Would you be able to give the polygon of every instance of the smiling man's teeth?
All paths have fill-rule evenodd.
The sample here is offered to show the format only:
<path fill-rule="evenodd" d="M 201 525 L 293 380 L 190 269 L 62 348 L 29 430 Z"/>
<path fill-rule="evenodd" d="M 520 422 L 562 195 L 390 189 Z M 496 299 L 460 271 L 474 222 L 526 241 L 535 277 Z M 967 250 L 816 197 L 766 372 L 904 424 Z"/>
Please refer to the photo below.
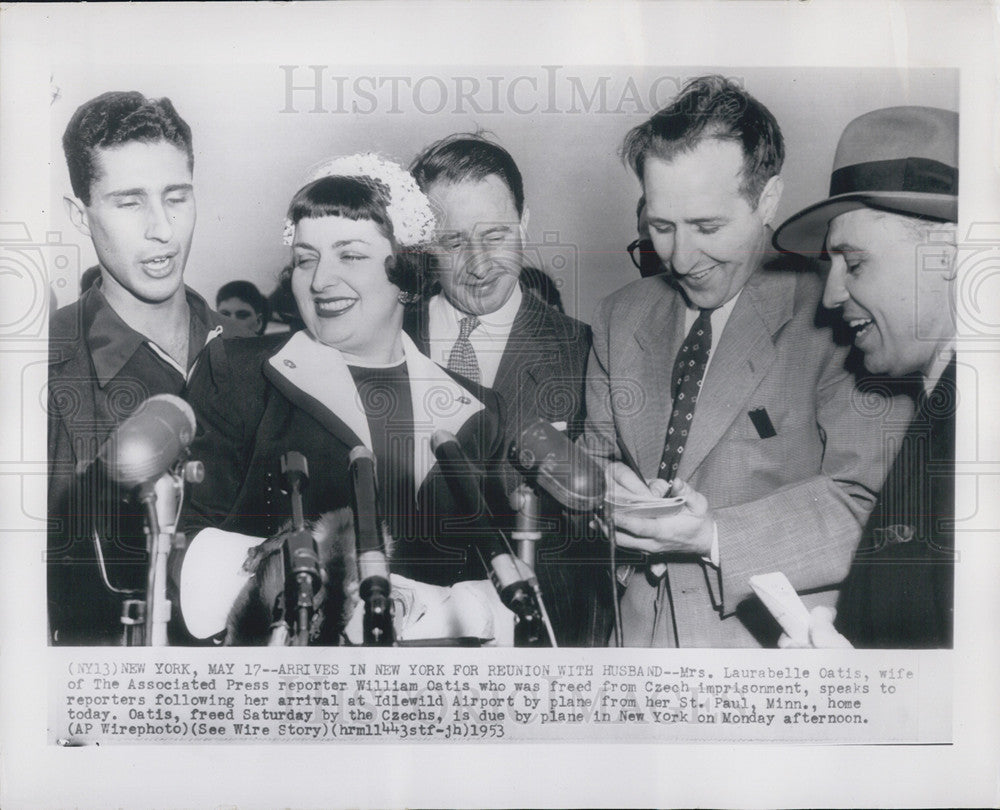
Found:
<path fill-rule="evenodd" d="M 865 341 L 874 328 L 874 320 L 869 318 L 852 318 L 847 320 L 848 326 L 854 330 L 854 342 L 859 345 L 861 342 Z"/>
<path fill-rule="evenodd" d="M 165 266 L 169 261 L 170 257 L 166 256 L 161 256 L 148 259 L 143 262 L 146 266 L 155 269 L 159 269 Z"/>

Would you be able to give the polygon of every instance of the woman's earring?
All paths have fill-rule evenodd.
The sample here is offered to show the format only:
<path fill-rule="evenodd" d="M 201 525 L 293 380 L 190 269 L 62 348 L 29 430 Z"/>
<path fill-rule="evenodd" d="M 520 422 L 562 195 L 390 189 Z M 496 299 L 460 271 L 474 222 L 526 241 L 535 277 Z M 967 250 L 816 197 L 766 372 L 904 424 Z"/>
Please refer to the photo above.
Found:
<path fill-rule="evenodd" d="M 404 305 L 411 305 L 419 301 L 421 297 L 419 293 L 415 292 L 400 291 L 397 297 L 399 302 Z"/>

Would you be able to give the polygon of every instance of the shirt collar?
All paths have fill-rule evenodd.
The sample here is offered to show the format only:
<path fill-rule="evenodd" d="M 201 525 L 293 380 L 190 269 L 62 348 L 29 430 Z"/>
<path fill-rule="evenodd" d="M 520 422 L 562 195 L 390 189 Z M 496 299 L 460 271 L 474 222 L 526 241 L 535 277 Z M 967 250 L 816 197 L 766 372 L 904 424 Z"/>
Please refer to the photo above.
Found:
<path fill-rule="evenodd" d="M 952 339 L 945 344 L 941 349 L 936 352 L 932 361 L 923 376 L 923 387 L 926 394 L 929 395 L 933 392 L 949 364 L 955 356 L 956 350 L 956 341 Z"/>
<path fill-rule="evenodd" d="M 83 303 L 85 323 L 89 325 L 86 332 L 88 348 L 92 358 L 99 385 L 103 388 L 117 375 L 143 344 L 152 341 L 126 324 L 108 303 L 98 281 L 86 294 L 86 299 Z M 215 329 L 223 324 L 222 317 L 211 311 L 204 299 L 185 285 L 185 294 L 189 309 L 189 368 Z"/>
<path fill-rule="evenodd" d="M 711 315 L 713 331 L 717 333 L 720 331 L 719 326 L 725 324 L 735 307 L 737 302 L 743 293 L 743 287 L 739 292 L 719 307 L 711 311 Z M 688 328 L 697 319 L 700 309 L 688 306 L 686 309 L 686 321 Z"/>
<path fill-rule="evenodd" d="M 504 305 L 494 312 L 478 316 L 480 323 L 488 329 L 509 329 L 513 323 L 521 306 L 523 294 L 518 283 Z M 440 312 L 457 324 L 469 314 L 454 307 L 443 292 L 435 296 L 430 303 L 440 308 Z"/>

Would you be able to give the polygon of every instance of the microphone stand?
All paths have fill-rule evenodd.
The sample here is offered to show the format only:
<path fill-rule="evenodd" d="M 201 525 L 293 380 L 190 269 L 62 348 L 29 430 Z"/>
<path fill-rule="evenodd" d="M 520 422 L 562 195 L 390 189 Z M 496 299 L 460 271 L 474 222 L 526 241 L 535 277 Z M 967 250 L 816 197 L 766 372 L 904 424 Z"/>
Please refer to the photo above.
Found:
<path fill-rule="evenodd" d="M 359 580 L 359 595 L 364 604 L 363 631 L 363 645 L 368 646 L 395 646 L 389 565 L 387 560 L 381 519 L 382 515 L 375 478 L 374 456 L 363 445 L 352 449 L 349 458 L 349 473 L 351 477 L 351 499 L 354 518 L 355 542 Z"/>
<path fill-rule="evenodd" d="M 511 503 L 518 513 L 518 531 L 525 533 L 526 541 L 519 546 L 534 557 L 532 521 L 538 522 L 538 494 L 545 490 L 566 512 L 567 516 L 589 516 L 589 529 L 599 528 L 609 540 L 614 626 L 616 645 L 620 647 L 622 636 L 620 612 L 615 582 L 616 558 L 616 541 L 613 524 L 606 518 L 604 505 L 605 495 L 604 474 L 583 451 L 575 448 L 570 440 L 553 425 L 539 418 L 524 430 L 509 449 L 510 460 L 532 485 L 521 485 L 511 498 Z M 524 489 L 534 497 L 534 501 L 519 493 Z"/>
<path fill-rule="evenodd" d="M 515 527 L 510 537 L 517 542 L 517 558 L 532 572 L 527 582 L 532 588 L 540 617 L 553 647 L 558 647 L 555 635 L 535 571 L 537 554 L 537 544 L 542 540 L 541 521 L 539 515 L 539 498 L 535 491 L 525 484 L 521 484 L 510 494 L 510 504 L 516 513 Z M 532 629 L 529 633 L 529 623 L 518 623 L 515 628 L 515 644 L 519 630 L 525 635 L 524 643 L 517 646 L 541 646 L 533 636 L 537 635 Z"/>
<path fill-rule="evenodd" d="M 538 583 L 533 571 L 527 570 L 520 560 L 509 554 L 497 554 L 492 557 L 476 542 L 475 549 L 497 591 L 501 601 L 515 616 L 514 633 L 514 645 L 518 647 L 557 647 L 554 633 L 538 587 Z"/>
<path fill-rule="evenodd" d="M 145 600 L 129 599 L 124 601 L 121 620 L 124 626 L 124 646 L 167 646 L 168 638 L 167 629 L 171 614 L 171 603 L 167 596 L 167 568 L 170 551 L 176 545 L 183 545 L 183 535 L 177 532 L 177 524 L 183 500 L 184 481 L 197 482 L 203 480 L 204 470 L 200 462 L 192 461 L 179 463 L 156 479 L 141 484 L 138 489 L 138 497 L 143 508 L 147 542 L 148 564 Z"/>
<path fill-rule="evenodd" d="M 515 529 L 511 534 L 512 539 L 517 541 L 517 554 L 523 563 L 533 570 L 535 569 L 537 545 L 542 538 L 541 527 L 539 517 L 539 500 L 537 495 L 527 484 L 520 484 L 510 495 L 510 504 L 516 513 Z"/>
<path fill-rule="evenodd" d="M 291 499 L 293 524 L 293 530 L 287 537 L 283 549 L 286 574 L 285 587 L 285 618 L 292 617 L 292 646 L 307 646 L 309 642 L 314 596 L 321 584 L 321 578 L 318 551 L 312 533 L 305 525 L 301 491 L 308 482 L 308 469 L 306 459 L 301 453 L 291 451 L 281 456 L 281 467 Z"/>
<path fill-rule="evenodd" d="M 453 434 L 439 429 L 432 438 L 431 445 L 448 486 L 464 509 L 468 510 L 474 520 L 471 544 L 489 576 L 501 601 L 515 615 L 514 636 L 515 646 L 555 646 L 555 638 L 543 604 L 539 598 L 538 583 L 533 571 L 517 558 L 506 535 L 492 523 L 493 516 L 478 486 L 480 474 L 461 448 Z"/>

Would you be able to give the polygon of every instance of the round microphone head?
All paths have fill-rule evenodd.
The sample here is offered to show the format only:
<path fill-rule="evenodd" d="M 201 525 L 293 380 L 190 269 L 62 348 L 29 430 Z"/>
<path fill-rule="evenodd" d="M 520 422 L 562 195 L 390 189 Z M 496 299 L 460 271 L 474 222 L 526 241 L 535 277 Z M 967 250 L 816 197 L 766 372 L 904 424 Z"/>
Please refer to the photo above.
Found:
<path fill-rule="evenodd" d="M 163 403 L 164 408 L 168 406 L 180 412 L 186 419 L 190 427 L 191 435 L 196 431 L 197 423 L 194 412 L 190 405 L 183 399 L 178 396 L 169 394 L 158 394 L 147 399 L 143 407 L 162 407 L 155 404 L 158 403 Z M 189 443 L 190 439 L 184 443 Z"/>
<path fill-rule="evenodd" d="M 571 511 L 588 512 L 600 507 L 604 498 L 604 473 L 594 460 L 553 425 L 541 419 L 537 419 L 522 431 L 516 446 L 512 447 L 512 454 L 515 464 L 561 504 Z"/>
<path fill-rule="evenodd" d="M 371 450 L 363 445 L 358 445 L 351 450 L 349 454 L 349 464 L 353 464 L 360 459 L 366 459 L 375 464 L 375 458 Z"/>
<path fill-rule="evenodd" d="M 454 442 L 457 443 L 457 437 L 452 433 L 442 429 L 438 429 L 433 433 L 430 441 L 430 445 L 432 452 L 436 453 L 439 447 L 450 442 Z"/>
<path fill-rule="evenodd" d="M 189 405 L 177 396 L 163 394 L 150 397 L 112 433 L 100 455 L 111 478 L 124 486 L 133 487 L 151 481 L 166 472 L 192 441 L 196 427 L 195 415 Z"/>

